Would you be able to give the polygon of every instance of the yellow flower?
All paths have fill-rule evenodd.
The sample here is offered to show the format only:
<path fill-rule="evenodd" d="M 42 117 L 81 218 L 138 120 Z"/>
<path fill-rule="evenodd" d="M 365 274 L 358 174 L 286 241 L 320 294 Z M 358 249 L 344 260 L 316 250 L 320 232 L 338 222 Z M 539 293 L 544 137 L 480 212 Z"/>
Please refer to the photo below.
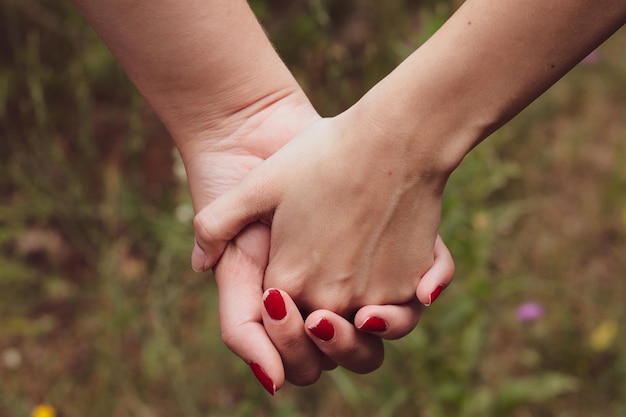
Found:
<path fill-rule="evenodd" d="M 33 409 L 31 413 L 31 417 L 56 417 L 56 410 L 51 405 L 47 404 L 44 403 L 37 406 Z"/>
<path fill-rule="evenodd" d="M 613 343 L 617 335 L 618 331 L 618 326 L 615 320 L 605 320 L 593 331 L 590 337 L 590 345 L 592 349 L 599 352 L 607 350 Z"/>

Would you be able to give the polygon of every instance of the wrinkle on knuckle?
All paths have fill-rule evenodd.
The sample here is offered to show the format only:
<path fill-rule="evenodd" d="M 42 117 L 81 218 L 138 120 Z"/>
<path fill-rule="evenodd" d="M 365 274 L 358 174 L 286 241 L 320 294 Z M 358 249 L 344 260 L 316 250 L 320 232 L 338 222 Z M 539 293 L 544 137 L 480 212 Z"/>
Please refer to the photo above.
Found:
<path fill-rule="evenodd" d="M 321 376 L 322 370 L 320 366 L 317 366 L 304 369 L 296 369 L 298 370 L 290 369 L 286 369 L 286 379 L 291 383 L 297 386 L 304 386 L 311 385 L 318 381 Z"/>
<path fill-rule="evenodd" d="M 342 356 L 346 359 L 351 360 L 355 360 L 358 362 L 367 362 L 368 357 L 364 357 L 363 353 L 361 350 L 361 346 L 354 342 L 347 346 L 342 352 Z"/>
<path fill-rule="evenodd" d="M 297 352 L 302 352 L 304 348 L 307 341 L 306 336 L 300 335 L 281 335 L 281 339 L 275 342 L 275 343 L 281 352 L 295 352 L 297 355 Z"/>
<path fill-rule="evenodd" d="M 238 332 L 226 329 L 221 329 L 221 338 L 224 344 L 233 352 L 237 352 L 238 348 L 241 344 L 241 338 Z"/>
<path fill-rule="evenodd" d="M 384 355 L 380 354 L 371 354 L 369 355 L 360 357 L 358 361 L 358 366 L 353 370 L 355 373 L 364 374 L 372 372 L 378 369 L 383 364 L 384 360 Z"/>
<path fill-rule="evenodd" d="M 193 223 L 193 227 L 197 237 L 200 240 L 205 243 L 210 243 L 218 239 L 222 232 L 221 226 L 215 217 L 212 212 L 199 212 L 194 218 Z"/>

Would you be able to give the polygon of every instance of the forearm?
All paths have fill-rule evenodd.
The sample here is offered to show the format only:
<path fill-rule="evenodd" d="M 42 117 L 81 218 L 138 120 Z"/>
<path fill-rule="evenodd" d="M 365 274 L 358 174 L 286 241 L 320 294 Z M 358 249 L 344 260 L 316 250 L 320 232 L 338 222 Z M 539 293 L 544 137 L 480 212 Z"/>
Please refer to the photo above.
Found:
<path fill-rule="evenodd" d="M 398 146 L 415 158 L 411 163 L 420 169 L 452 171 L 473 147 L 519 112 L 560 78 L 578 62 L 624 24 L 626 17 L 626 3 L 622 0 L 606 0 L 595 2 L 584 0 L 497 0 L 468 0 L 441 29 L 362 99 L 355 107 L 360 117 L 367 117 L 383 131 L 390 131 Z"/>
<path fill-rule="evenodd" d="M 76 6 L 95 29 L 142 93 L 154 108 L 179 144 L 203 132 L 213 129 L 219 130 L 221 124 L 238 112 L 256 106 L 265 106 L 299 89 L 298 85 L 279 58 L 246 2 L 242 0 L 190 0 L 186 1 L 168 0 L 72 0 Z"/>

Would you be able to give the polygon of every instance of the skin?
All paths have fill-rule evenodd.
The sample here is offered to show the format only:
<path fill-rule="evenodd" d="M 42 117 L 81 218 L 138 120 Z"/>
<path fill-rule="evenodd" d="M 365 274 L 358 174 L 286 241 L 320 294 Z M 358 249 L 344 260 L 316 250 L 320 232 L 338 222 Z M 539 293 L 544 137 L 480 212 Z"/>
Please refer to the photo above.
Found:
<path fill-rule="evenodd" d="M 199 264 L 210 265 L 219 259 L 225 244 L 251 221 L 265 221 L 272 226 L 271 246 L 264 284 L 286 290 L 299 306 L 329 309 L 349 317 L 361 304 L 398 303 L 414 298 L 417 283 L 417 297 L 424 303 L 435 287 L 419 276 L 433 264 L 433 247 L 440 221 L 442 196 L 448 177 L 474 147 L 512 118 L 624 24 L 626 17 L 626 1 L 553 0 L 503 1 L 469 0 L 433 36 L 345 113 L 314 123 L 237 185 L 195 216 L 196 240 L 206 256 Z"/>
<path fill-rule="evenodd" d="M 233 187 L 250 171 L 320 118 L 274 50 L 245 1 L 231 0 L 193 0 L 182 3 L 174 0 L 136 1 L 111 0 L 104 3 L 93 0 L 74 0 L 74 4 L 101 37 L 169 130 L 185 164 L 195 211 L 200 211 L 217 197 Z M 296 305 L 285 291 L 281 292 L 288 313 L 281 322 L 273 322 L 263 307 L 263 279 L 269 251 L 269 230 L 266 225 L 255 223 L 233 235 L 224 249 L 221 262 L 214 270 L 219 292 L 222 337 L 231 350 L 247 362 L 259 365 L 270 382 L 268 390 L 273 394 L 286 380 L 299 385 L 310 384 L 319 378 L 321 371 L 340 365 L 356 372 L 368 372 L 378 367 L 383 359 L 382 338 L 397 338 L 413 330 L 424 308 L 415 298 L 396 305 L 371 305 L 358 310 L 354 324 L 359 327 L 368 317 L 376 316 L 387 322 L 387 328 L 376 335 L 361 332 L 351 323 L 331 311 L 314 311 L 317 318 L 324 317 L 335 327 L 333 343 L 322 343 L 310 333 Z M 430 271 L 424 270 L 426 280 L 446 285 L 452 280 L 453 265 L 447 249 L 441 243 L 439 261 Z"/>

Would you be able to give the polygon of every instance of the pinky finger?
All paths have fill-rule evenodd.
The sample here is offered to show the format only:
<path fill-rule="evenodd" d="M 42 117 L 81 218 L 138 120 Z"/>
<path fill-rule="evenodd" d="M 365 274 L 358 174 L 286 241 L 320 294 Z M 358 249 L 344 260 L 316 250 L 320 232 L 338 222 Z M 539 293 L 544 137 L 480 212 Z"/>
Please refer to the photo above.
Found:
<path fill-rule="evenodd" d="M 415 298 L 413 301 L 399 305 L 373 305 L 362 307 L 355 316 L 354 323 L 357 328 L 362 331 L 374 334 L 388 340 L 398 339 L 407 335 L 416 327 L 424 310 L 424 305 Z"/>
<path fill-rule="evenodd" d="M 417 298 L 426 306 L 431 305 L 441 293 L 453 280 L 455 269 L 454 262 L 448 249 L 440 236 L 437 236 L 434 248 L 434 264 L 423 276 L 418 285 L 416 292 Z"/>

